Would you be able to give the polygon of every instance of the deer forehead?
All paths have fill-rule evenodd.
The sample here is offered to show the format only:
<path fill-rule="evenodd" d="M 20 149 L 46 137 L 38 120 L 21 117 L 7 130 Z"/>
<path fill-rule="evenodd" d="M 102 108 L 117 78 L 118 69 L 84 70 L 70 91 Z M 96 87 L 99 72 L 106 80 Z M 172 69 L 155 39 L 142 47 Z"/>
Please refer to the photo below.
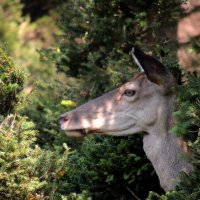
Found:
<path fill-rule="evenodd" d="M 116 101 L 118 104 L 120 100 L 124 99 L 128 101 L 128 100 L 135 99 L 140 97 L 141 98 L 147 96 L 152 95 L 156 93 L 159 93 L 159 89 L 157 85 L 149 81 L 146 76 L 142 73 L 135 77 L 130 81 L 121 86 L 116 92 Z M 123 98 L 123 95 L 126 90 L 133 90 L 135 91 L 135 95 L 133 97 L 129 97 Z"/>

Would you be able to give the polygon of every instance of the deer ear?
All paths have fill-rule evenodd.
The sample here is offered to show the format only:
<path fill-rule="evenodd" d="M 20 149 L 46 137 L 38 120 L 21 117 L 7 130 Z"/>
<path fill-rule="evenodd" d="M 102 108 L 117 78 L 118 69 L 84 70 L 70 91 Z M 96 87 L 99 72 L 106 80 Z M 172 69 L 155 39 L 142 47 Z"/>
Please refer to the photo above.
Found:
<path fill-rule="evenodd" d="M 139 67 L 141 69 L 144 71 L 148 79 L 152 82 L 153 82 L 162 87 L 165 91 L 169 91 L 169 90 L 174 84 L 174 78 L 173 76 L 162 63 L 153 57 L 146 54 L 139 49 L 137 48 L 133 48 L 131 52 L 134 59 L 136 63 Z"/>

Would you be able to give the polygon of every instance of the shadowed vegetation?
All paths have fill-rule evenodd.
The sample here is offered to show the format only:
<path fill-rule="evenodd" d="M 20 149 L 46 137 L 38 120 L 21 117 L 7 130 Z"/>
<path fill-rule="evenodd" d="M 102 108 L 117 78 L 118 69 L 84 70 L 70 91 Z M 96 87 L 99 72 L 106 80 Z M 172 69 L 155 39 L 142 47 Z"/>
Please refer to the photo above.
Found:
<path fill-rule="evenodd" d="M 20 199 L 90 200 L 111 199 L 121 200 L 156 199 L 160 200 L 183 199 L 199 199 L 200 191 L 199 155 L 200 99 L 200 84 L 198 72 L 190 75 L 179 66 L 176 56 L 178 45 L 176 39 L 171 39 L 176 33 L 176 25 L 183 14 L 180 8 L 181 1 L 150 0 L 146 1 L 104 0 L 90 0 L 62 1 L 54 0 L 46 2 L 36 0 L 31 2 L 24 0 L 2 0 L 0 7 L 0 40 L 1 44 L 0 53 L 0 126 L 1 139 L 0 146 L 0 199 Z M 123 137 L 117 138 L 112 137 L 90 136 L 82 140 L 67 138 L 60 129 L 57 121 L 61 113 L 85 102 L 108 91 L 130 79 L 137 72 L 137 68 L 133 63 L 129 52 L 133 46 L 139 46 L 146 52 L 155 56 L 165 64 L 175 76 L 181 86 L 177 97 L 178 111 L 174 113 L 178 123 L 172 129 L 175 134 L 186 139 L 194 154 L 191 160 L 195 167 L 194 172 L 189 176 L 184 176 L 183 180 L 175 190 L 165 195 L 160 187 L 157 176 L 152 166 L 145 156 L 142 147 L 142 140 L 140 136 Z M 196 51 L 199 51 L 194 40 L 192 44 Z"/>

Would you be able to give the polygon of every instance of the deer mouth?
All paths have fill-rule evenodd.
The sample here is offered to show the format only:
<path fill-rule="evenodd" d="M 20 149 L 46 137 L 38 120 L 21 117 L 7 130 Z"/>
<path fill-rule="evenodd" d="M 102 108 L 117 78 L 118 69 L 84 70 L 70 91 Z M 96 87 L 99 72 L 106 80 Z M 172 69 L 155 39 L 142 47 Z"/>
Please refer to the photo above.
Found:
<path fill-rule="evenodd" d="M 65 131 L 65 134 L 70 137 L 83 137 L 89 134 L 96 132 L 96 130 L 93 130 L 89 128 L 79 126 L 76 128 L 71 125 L 70 126 L 70 121 L 67 117 L 63 116 L 61 116 L 59 120 L 59 123 L 62 130 Z"/>
<path fill-rule="evenodd" d="M 73 130 L 65 130 L 65 134 L 70 137 L 78 137 L 76 138 L 80 137 L 83 137 L 89 134 L 90 131 L 87 129 L 75 129 Z"/>

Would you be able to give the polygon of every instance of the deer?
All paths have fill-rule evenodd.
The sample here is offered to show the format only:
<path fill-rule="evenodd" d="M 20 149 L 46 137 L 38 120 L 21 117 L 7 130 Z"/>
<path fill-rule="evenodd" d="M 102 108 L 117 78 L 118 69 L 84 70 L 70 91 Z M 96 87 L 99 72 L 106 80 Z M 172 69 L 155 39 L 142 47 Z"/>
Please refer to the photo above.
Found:
<path fill-rule="evenodd" d="M 175 79 L 171 72 L 156 58 L 143 52 L 143 51 L 138 48 L 133 48 L 131 52 L 135 62 L 139 67 L 141 71 L 129 81 L 121 86 L 105 94 L 61 115 L 59 121 L 61 129 L 66 132 L 67 135 L 73 137 L 83 137 L 89 134 L 94 134 L 118 136 L 126 136 L 138 133 L 143 133 L 143 148 L 146 155 L 152 164 L 158 176 L 161 186 L 166 192 L 174 189 L 180 177 L 181 172 L 188 174 L 192 171 L 192 167 L 189 161 L 183 158 L 183 156 L 189 156 L 189 149 L 186 142 L 171 132 L 171 128 L 174 122 L 173 112 L 176 108 L 176 100 L 175 102 L 176 92 L 175 88 L 176 84 Z"/>

